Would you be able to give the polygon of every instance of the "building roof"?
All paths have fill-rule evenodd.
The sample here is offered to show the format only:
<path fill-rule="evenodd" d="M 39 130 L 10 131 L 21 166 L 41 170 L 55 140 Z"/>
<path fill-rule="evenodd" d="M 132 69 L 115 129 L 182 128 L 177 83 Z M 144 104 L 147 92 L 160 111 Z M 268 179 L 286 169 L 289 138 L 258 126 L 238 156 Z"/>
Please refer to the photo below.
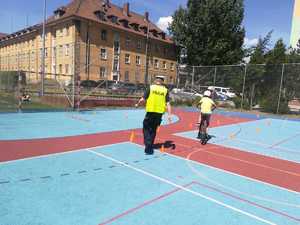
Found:
<path fill-rule="evenodd" d="M 2 38 L 8 35 L 4 33 L 0 33 L 0 38 Z"/>
<path fill-rule="evenodd" d="M 141 35 L 147 36 L 147 28 L 149 28 L 149 34 L 148 32 L 150 38 L 159 40 L 164 42 L 173 43 L 173 41 L 160 29 L 153 23 L 149 19 L 149 13 L 145 11 L 145 15 L 141 15 L 134 12 L 130 11 L 130 7 L 129 3 L 124 4 L 123 7 L 120 7 L 111 3 L 110 0 L 72 0 L 68 5 L 60 7 L 54 11 L 54 15 L 50 16 L 47 20 L 47 25 L 59 22 L 70 17 L 75 17 L 83 19 L 91 20 L 95 22 L 106 24 L 115 28 L 124 30 Z M 27 28 L 9 35 L 4 38 L 4 39 L 0 37 L 0 41 L 27 33 L 41 28 L 42 24 L 37 24 L 37 25 Z M 101 14 L 101 17 L 98 15 Z"/>

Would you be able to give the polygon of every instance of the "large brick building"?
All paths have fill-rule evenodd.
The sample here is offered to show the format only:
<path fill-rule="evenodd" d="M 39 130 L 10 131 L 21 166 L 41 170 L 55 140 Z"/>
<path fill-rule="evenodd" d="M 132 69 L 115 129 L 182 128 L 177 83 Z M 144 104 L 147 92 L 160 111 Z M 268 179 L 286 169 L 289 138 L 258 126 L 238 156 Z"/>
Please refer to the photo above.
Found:
<path fill-rule="evenodd" d="M 80 76 L 81 80 L 89 79 L 92 80 L 116 80 L 141 83 L 144 82 L 147 67 L 148 69 L 148 78 L 151 79 L 156 75 L 165 75 L 168 83 L 174 83 L 176 79 L 176 65 L 175 46 L 171 39 L 161 30 L 149 20 L 149 12 L 142 15 L 130 11 L 129 3 L 125 3 L 123 7 L 119 7 L 113 4 L 108 0 L 74 0 L 66 6 L 61 7 L 54 11 L 54 15 L 48 18 L 46 23 L 45 48 L 45 72 L 48 77 L 54 74 L 69 77 L 74 74 Z M 42 57 L 43 51 L 42 24 L 38 24 L 0 38 L 0 69 L 3 71 L 12 71 L 21 70 L 26 71 L 34 77 L 39 78 L 42 70 Z"/>

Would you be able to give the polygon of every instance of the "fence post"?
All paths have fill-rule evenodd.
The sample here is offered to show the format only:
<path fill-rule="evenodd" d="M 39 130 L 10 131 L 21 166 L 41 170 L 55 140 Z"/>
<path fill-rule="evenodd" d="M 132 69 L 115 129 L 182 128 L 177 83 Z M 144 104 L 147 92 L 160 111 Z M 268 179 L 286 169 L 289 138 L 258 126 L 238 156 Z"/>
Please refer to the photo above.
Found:
<path fill-rule="evenodd" d="M 282 64 L 282 71 L 280 83 L 279 94 L 278 99 L 277 110 L 276 112 L 278 115 L 279 111 L 281 97 L 282 84 L 283 80 L 284 72 L 285 68 L 285 64 Z"/>
<path fill-rule="evenodd" d="M 244 98 L 245 92 L 244 94 L 245 90 L 245 86 L 247 71 L 247 64 L 245 64 L 244 73 L 243 82 L 242 93 L 241 108 L 241 112 L 243 109 L 243 104 Z"/>
<path fill-rule="evenodd" d="M 216 82 L 217 70 L 217 66 L 215 66 L 214 76 L 213 85 L 216 86 Z"/>
<path fill-rule="evenodd" d="M 195 70 L 195 66 L 193 66 L 192 69 L 192 89 L 194 89 L 194 84 Z"/>

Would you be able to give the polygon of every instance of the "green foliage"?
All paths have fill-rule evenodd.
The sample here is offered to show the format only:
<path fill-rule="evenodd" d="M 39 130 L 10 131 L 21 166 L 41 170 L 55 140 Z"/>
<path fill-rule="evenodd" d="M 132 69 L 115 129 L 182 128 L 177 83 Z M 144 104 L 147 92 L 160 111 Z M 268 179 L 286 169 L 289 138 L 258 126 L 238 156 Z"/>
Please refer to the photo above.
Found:
<path fill-rule="evenodd" d="M 17 87 L 18 83 L 18 72 L 14 71 L 0 71 L 0 89 L 5 90 L 13 90 Z"/>
<path fill-rule="evenodd" d="M 244 55 L 242 47 L 245 34 L 245 31 L 241 24 L 244 16 L 244 9 L 243 0 L 188 0 L 186 9 L 181 7 L 173 14 L 173 21 L 169 29 L 177 45 L 183 46 L 187 49 L 188 59 L 187 58 L 188 64 L 195 65 L 214 65 L 233 64 L 241 62 Z"/>
<path fill-rule="evenodd" d="M 240 108 L 241 107 L 242 99 L 241 97 L 236 97 L 231 100 L 234 102 L 236 108 Z M 243 109 L 249 110 L 250 108 L 250 104 L 248 100 L 244 98 L 243 103 Z"/>
<path fill-rule="evenodd" d="M 277 113 L 278 101 L 278 96 L 271 94 L 262 99 L 260 105 L 262 106 L 263 110 L 263 111 L 273 113 Z M 286 99 L 282 99 L 280 102 L 279 108 L 278 112 L 282 114 L 288 113 L 289 111 L 288 102 Z"/>

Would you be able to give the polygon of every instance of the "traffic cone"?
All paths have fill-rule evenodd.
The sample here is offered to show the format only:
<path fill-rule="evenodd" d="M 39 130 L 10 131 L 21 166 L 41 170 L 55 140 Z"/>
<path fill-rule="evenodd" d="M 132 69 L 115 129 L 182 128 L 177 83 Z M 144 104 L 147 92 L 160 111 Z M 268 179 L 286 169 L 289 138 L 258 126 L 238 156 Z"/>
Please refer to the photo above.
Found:
<path fill-rule="evenodd" d="M 160 149 L 160 152 L 165 152 L 165 149 L 163 144 Z"/>
<path fill-rule="evenodd" d="M 157 129 L 157 133 L 161 132 L 160 131 L 160 126 L 158 126 Z"/>
<path fill-rule="evenodd" d="M 135 135 L 133 131 L 132 130 L 130 137 L 130 142 L 134 142 L 133 141 L 135 137 Z"/>

